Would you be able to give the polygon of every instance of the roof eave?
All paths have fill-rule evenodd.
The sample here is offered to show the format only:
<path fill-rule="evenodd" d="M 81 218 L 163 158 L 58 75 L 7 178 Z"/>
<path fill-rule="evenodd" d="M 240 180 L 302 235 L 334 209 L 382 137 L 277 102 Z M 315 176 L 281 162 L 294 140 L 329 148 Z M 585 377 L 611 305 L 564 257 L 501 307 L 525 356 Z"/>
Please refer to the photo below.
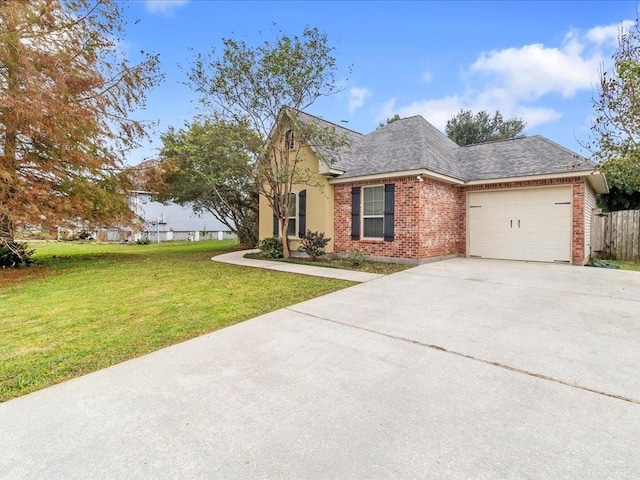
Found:
<path fill-rule="evenodd" d="M 500 177 L 477 180 L 470 180 L 464 183 L 470 186 L 477 185 L 518 182 L 538 180 L 584 177 L 592 178 L 590 177 L 602 176 L 602 174 L 593 169 L 583 170 L 567 172 L 540 174 L 505 177 Z M 598 189 L 595 185 L 594 188 L 599 193 Z"/>
<path fill-rule="evenodd" d="M 356 176 L 343 177 L 334 178 L 328 182 L 332 184 L 338 184 L 364 181 L 377 180 L 388 178 L 395 178 L 412 176 L 424 178 L 429 178 L 456 185 L 464 185 L 464 182 L 458 179 L 424 169 L 412 169 L 414 170 L 409 170 L 389 172 Z"/>
<path fill-rule="evenodd" d="M 596 193 L 601 194 L 605 194 L 609 193 L 609 186 L 606 177 L 603 173 L 596 169 L 587 179 L 589 183 Z"/>

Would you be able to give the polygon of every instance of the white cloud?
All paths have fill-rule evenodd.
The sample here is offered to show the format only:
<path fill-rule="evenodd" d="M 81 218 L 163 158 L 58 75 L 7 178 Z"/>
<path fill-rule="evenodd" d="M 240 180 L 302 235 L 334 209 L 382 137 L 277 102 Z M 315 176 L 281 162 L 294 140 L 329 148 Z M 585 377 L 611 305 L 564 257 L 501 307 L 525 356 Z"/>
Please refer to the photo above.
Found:
<path fill-rule="evenodd" d="M 169 15 L 176 9 L 188 3 L 191 0 L 145 0 L 145 7 L 147 12 L 152 14 Z"/>
<path fill-rule="evenodd" d="M 589 30 L 586 35 L 587 40 L 597 45 L 606 44 L 606 43 L 613 44 L 617 41 L 618 35 L 622 32 L 626 32 L 636 23 L 631 20 L 625 20 L 619 24 L 604 26 L 598 26 Z"/>
<path fill-rule="evenodd" d="M 353 114 L 356 109 L 362 107 L 365 101 L 371 94 L 370 90 L 364 88 L 352 87 L 348 93 L 349 97 L 348 104 L 348 110 L 350 114 Z"/>
<path fill-rule="evenodd" d="M 572 39 L 562 48 L 548 48 L 541 44 L 533 44 L 518 48 L 511 48 L 482 55 L 471 67 L 471 72 L 478 72 L 492 77 L 493 83 L 499 85 L 515 97 L 524 100 L 532 100 L 549 93 L 559 93 L 565 97 L 570 97 L 580 90 L 591 88 L 598 78 L 598 67 L 604 58 L 597 52 L 587 57 L 581 55 L 582 49 L 580 44 Z"/>
<path fill-rule="evenodd" d="M 444 130 L 448 119 L 455 114 L 462 108 L 464 108 L 464 102 L 459 96 L 450 96 L 441 99 L 421 101 L 417 101 L 398 109 L 397 113 L 403 118 L 416 115 L 420 115 L 441 130 Z"/>
<path fill-rule="evenodd" d="M 558 95 L 564 98 L 572 98 L 578 93 L 591 91 L 598 80 L 598 72 L 601 64 L 608 61 L 612 46 L 611 42 L 616 39 L 619 27 L 627 29 L 635 22 L 626 21 L 619 25 L 599 26 L 584 32 L 573 30 L 567 33 L 562 44 L 556 47 L 543 45 L 539 43 L 484 52 L 476 59 L 462 78 L 465 82 L 462 93 L 453 93 L 441 98 L 421 99 L 405 105 L 397 105 L 395 96 L 382 106 L 378 117 L 384 119 L 396 112 L 402 117 L 419 114 L 443 131 L 447 121 L 462 109 L 476 111 L 485 110 L 491 113 L 499 110 L 506 119 L 514 116 L 524 118 L 528 128 L 557 121 L 563 114 L 548 101 L 548 95 Z"/>

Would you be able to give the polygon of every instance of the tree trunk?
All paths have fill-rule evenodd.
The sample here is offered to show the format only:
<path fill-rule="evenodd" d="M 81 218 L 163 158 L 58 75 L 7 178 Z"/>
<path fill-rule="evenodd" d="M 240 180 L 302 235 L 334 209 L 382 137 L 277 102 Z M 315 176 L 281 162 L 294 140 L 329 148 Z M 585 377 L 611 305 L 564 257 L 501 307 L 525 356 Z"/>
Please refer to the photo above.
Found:
<path fill-rule="evenodd" d="M 249 221 L 248 224 L 237 225 L 237 229 L 236 233 L 241 247 L 247 249 L 251 249 L 256 247 L 258 240 L 257 232 L 254 223 Z"/>
<path fill-rule="evenodd" d="M 13 223 L 7 215 L 0 213 L 0 244 L 3 242 L 10 242 L 14 241 L 14 228 Z"/>
<path fill-rule="evenodd" d="M 285 219 L 280 219 L 282 236 L 283 252 L 283 258 L 290 258 L 291 256 L 289 241 L 287 232 L 288 232 L 289 218 L 283 218 Z"/>

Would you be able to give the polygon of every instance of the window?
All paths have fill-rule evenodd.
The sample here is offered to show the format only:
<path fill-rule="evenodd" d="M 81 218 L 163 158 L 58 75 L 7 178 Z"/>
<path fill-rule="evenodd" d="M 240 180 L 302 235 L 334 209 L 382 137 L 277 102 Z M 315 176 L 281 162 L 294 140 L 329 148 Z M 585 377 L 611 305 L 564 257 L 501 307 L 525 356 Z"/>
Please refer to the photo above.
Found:
<path fill-rule="evenodd" d="M 370 187 L 363 187 L 363 199 L 362 203 L 363 209 L 363 238 L 382 238 L 384 230 L 384 187 L 381 185 Z"/>
<path fill-rule="evenodd" d="M 289 193 L 289 220 L 288 227 L 287 236 L 295 237 L 297 234 L 297 195 L 294 193 Z"/>
<path fill-rule="evenodd" d="M 294 134 L 293 130 L 287 130 L 285 134 L 285 148 L 290 150 L 294 149 Z"/>

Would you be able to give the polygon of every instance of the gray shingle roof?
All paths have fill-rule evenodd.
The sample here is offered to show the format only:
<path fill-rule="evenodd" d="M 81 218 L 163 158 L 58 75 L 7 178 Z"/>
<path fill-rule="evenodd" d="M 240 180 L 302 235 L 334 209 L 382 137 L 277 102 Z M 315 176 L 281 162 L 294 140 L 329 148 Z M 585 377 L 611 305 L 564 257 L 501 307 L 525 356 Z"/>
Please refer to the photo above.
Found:
<path fill-rule="evenodd" d="M 332 128 L 349 142 L 336 152 L 316 148 L 320 156 L 334 167 L 345 172 L 338 178 L 348 178 L 424 169 L 463 181 L 484 180 L 546 174 L 554 174 L 593 170 L 594 164 L 587 159 L 541 136 L 522 137 L 461 147 L 420 116 L 414 116 L 395 121 L 368 134 L 364 135 L 300 111 L 298 119 L 304 122 L 315 122 L 325 128 Z"/>
<path fill-rule="evenodd" d="M 340 125 L 325 120 L 319 117 L 313 116 L 301 111 L 297 111 L 297 120 L 303 123 L 314 123 L 319 127 L 327 129 L 331 131 L 338 137 L 338 141 L 343 141 L 344 145 L 336 149 L 330 148 L 326 148 L 320 145 L 314 146 L 316 151 L 322 160 L 332 167 L 342 171 L 346 170 L 346 165 L 349 159 L 349 151 L 351 147 L 359 142 L 363 135 Z"/>
<path fill-rule="evenodd" d="M 341 177 L 350 177 L 410 170 L 425 169 L 448 176 L 459 177 L 461 173 L 455 158 L 455 152 L 459 147 L 420 116 L 414 116 L 404 119 L 395 121 L 367 135 L 362 136 L 358 141 L 352 144 L 349 154 L 346 173 Z"/>
<path fill-rule="evenodd" d="M 466 181 L 548 174 L 553 174 L 593 170 L 594 164 L 585 158 L 541 136 L 536 135 L 461 147 L 457 152 L 457 159 Z"/>

